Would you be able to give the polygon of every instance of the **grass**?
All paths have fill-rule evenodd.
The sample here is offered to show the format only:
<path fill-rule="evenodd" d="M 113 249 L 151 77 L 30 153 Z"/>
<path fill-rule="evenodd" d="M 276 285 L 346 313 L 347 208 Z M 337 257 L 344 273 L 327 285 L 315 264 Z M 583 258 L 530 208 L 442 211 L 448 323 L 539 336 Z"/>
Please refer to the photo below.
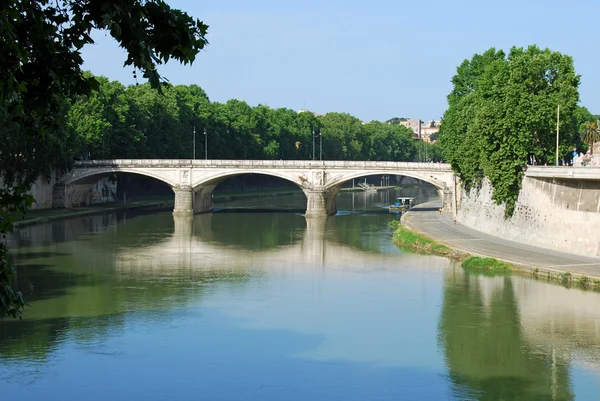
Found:
<path fill-rule="evenodd" d="M 431 238 L 402 226 L 399 221 L 395 220 L 388 225 L 396 230 L 393 235 L 393 242 L 400 248 L 411 251 L 424 254 L 431 254 L 439 256 L 447 257 L 453 260 L 460 262 L 462 267 L 467 270 L 484 272 L 489 273 L 505 273 L 513 271 L 514 267 L 509 263 L 497 260 L 493 258 L 485 258 L 475 257 L 460 251 L 454 250 L 438 242 Z"/>
<path fill-rule="evenodd" d="M 484 258 L 472 256 L 465 259 L 462 263 L 462 267 L 468 270 L 474 270 L 490 272 L 497 273 L 504 273 L 511 272 L 513 269 L 511 264 L 492 258 Z"/>
<path fill-rule="evenodd" d="M 456 252 L 450 248 L 437 242 L 434 240 L 424 235 L 408 229 L 399 224 L 399 223 L 396 219 L 389 225 L 395 229 L 393 236 L 393 241 L 397 246 L 421 253 L 433 254 L 435 255 L 455 258 Z"/>
<path fill-rule="evenodd" d="M 393 236 L 393 242 L 400 248 L 406 251 L 424 254 L 431 254 L 448 258 L 461 263 L 461 267 L 471 273 L 476 273 L 486 275 L 503 275 L 509 273 L 515 273 L 525 274 L 527 271 L 535 277 L 547 278 L 547 280 L 568 287 L 575 286 L 582 289 L 600 291 L 600 280 L 583 275 L 573 274 L 566 272 L 546 271 L 545 269 L 531 266 L 530 269 L 492 258 L 480 257 L 473 256 L 450 248 L 437 242 L 431 238 L 402 226 L 398 220 L 394 220 L 388 224 L 395 230 Z"/>

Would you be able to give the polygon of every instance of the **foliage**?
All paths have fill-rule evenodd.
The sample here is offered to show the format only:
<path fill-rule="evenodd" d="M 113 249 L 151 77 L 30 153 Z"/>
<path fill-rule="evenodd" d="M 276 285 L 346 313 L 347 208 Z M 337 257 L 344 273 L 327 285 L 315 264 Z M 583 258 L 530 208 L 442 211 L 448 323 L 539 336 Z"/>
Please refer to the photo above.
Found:
<path fill-rule="evenodd" d="M 88 109 L 75 107 L 71 113 L 83 123 L 76 129 L 65 126 L 68 103 L 76 97 L 88 94 L 99 85 L 95 78 L 82 72 L 81 48 L 94 42 L 90 35 L 92 30 L 101 30 L 110 34 L 128 54 L 124 65 L 140 70 L 151 86 L 160 90 L 162 80 L 156 67 L 173 59 L 185 64 L 193 62 L 197 54 L 206 44 L 207 25 L 176 9 L 172 9 L 163 0 L 136 0 L 122 1 L 100 0 L 65 0 L 54 2 L 47 0 L 8 0 L 0 3 L 0 13 L 3 17 L 0 27 L 0 46 L 2 50 L 0 68 L 3 72 L 0 82 L 0 122 L 2 138 L 0 145 L 0 177 L 2 185 L 0 204 L 0 221 L 5 222 L 2 233 L 10 231 L 9 213 L 25 211 L 21 208 L 32 201 L 26 194 L 26 190 L 33 180 L 53 167 L 64 168 L 68 166 L 79 140 L 95 142 L 107 132 L 114 120 L 120 120 L 124 111 L 103 99 L 94 99 L 96 114 L 88 114 Z M 18 316 L 24 304 L 21 294 L 11 288 L 12 269 L 3 244 L 0 256 L 0 283 L 2 290 L 0 301 L 0 315 Z M 100 108 L 101 104 L 110 104 L 111 108 Z M 113 92 L 118 93 L 121 88 L 115 87 Z"/>
<path fill-rule="evenodd" d="M 471 256 L 462 263 L 462 267 L 466 269 L 482 270 L 485 271 L 497 273 L 501 272 L 503 273 L 512 271 L 511 264 L 492 258 L 484 258 Z"/>
<path fill-rule="evenodd" d="M 273 109 L 263 105 L 252 107 L 243 101 L 232 99 L 225 103 L 211 103 L 203 90 L 196 85 L 186 86 L 182 85 L 165 88 L 162 97 L 147 85 L 125 87 L 100 76 L 98 90 L 90 95 L 79 97 L 69 112 L 68 125 L 77 145 L 76 153 L 86 158 L 192 158 L 195 142 L 197 158 L 226 159 L 293 159 L 304 160 L 321 157 L 328 160 L 380 160 L 403 161 L 415 160 L 417 153 L 411 130 L 403 126 L 385 124 L 375 121 L 365 124 L 355 117 L 340 113 L 330 113 L 318 117 L 309 112 L 298 113 L 286 108 Z M 205 143 L 204 128 L 208 134 Z M 196 140 L 194 141 L 194 126 L 196 130 Z"/>
<path fill-rule="evenodd" d="M 590 284 L 591 282 L 590 278 L 586 276 L 580 276 L 577 280 L 577 284 L 584 287 Z"/>
<path fill-rule="evenodd" d="M 27 304 L 22 294 L 11 286 L 11 282 L 15 279 L 15 270 L 4 241 L 0 241 L 0 317 L 9 316 L 14 318 L 21 317 L 22 311 Z M 4 238 L 7 233 L 12 231 L 13 227 L 13 217 L 24 214 L 31 205 L 33 201 L 32 197 L 26 193 L 27 187 L 22 186 L 9 189 L 7 188 L 0 188 L 0 204 L 3 208 L 0 214 L 0 235 Z"/>
<path fill-rule="evenodd" d="M 493 198 L 497 204 L 506 203 L 505 216 L 512 216 L 528 158 L 534 156 L 542 163 L 553 163 L 556 148 L 556 128 L 557 106 L 560 105 L 560 155 L 568 155 L 573 146 L 577 145 L 577 132 L 572 123 L 579 96 L 578 92 L 579 76 L 575 74 L 572 58 L 547 49 L 542 50 L 535 46 L 531 46 L 526 49 L 513 47 L 508 55 L 493 48 L 462 63 L 452 81 L 454 87 L 448 98 L 449 107 L 444 115 L 439 142 L 443 149 L 445 158 L 453 167 L 465 187 L 477 184 L 484 176 L 489 179 L 494 189 Z"/>
<path fill-rule="evenodd" d="M 401 247 L 408 248 L 414 251 L 425 253 L 429 253 L 442 256 L 451 256 L 452 250 L 449 248 L 422 234 L 412 231 L 401 225 L 396 225 L 396 229 L 393 236 L 393 240 L 395 244 Z"/>
<path fill-rule="evenodd" d="M 394 117 L 390 119 L 384 122 L 386 123 L 384 124 L 400 125 L 401 122 L 408 121 L 409 119 L 410 118 L 400 117 Z"/>
<path fill-rule="evenodd" d="M 440 145 L 436 143 L 428 143 L 424 141 L 417 141 L 415 144 L 416 148 L 416 152 L 415 156 L 414 161 L 419 162 L 442 162 L 444 159 L 443 151 Z"/>
<path fill-rule="evenodd" d="M 600 141 L 600 132 L 597 126 L 596 120 L 593 122 L 586 122 L 584 128 L 582 136 L 582 140 L 589 144 L 589 148 L 593 153 L 593 146 L 594 142 Z"/>

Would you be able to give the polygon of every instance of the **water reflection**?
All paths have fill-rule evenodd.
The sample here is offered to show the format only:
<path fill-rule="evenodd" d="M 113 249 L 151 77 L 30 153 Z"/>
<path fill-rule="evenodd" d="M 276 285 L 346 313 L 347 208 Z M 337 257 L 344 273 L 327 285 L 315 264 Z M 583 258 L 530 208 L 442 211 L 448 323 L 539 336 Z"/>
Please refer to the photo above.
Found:
<path fill-rule="evenodd" d="M 107 396 L 161 399 L 167 387 L 176 398 L 189 398 L 200 392 L 210 399 L 258 398 L 263 399 L 393 399 L 555 399 L 594 398 L 598 390 L 600 351 L 599 294 L 570 289 L 523 277 L 487 277 L 466 273 L 443 258 L 408 255 L 390 246 L 389 214 L 341 215 L 325 219 L 305 219 L 302 215 L 269 213 L 196 215 L 193 219 L 164 213 L 136 218 L 120 218 L 73 223 L 79 232 L 59 236 L 64 242 L 48 240 L 55 230 L 42 226 L 16 239 L 23 242 L 17 253 L 20 285 L 34 285 L 28 297 L 34 302 L 23 321 L 0 321 L 0 375 L 14 397 L 42 398 L 49 386 L 64 396 L 64 391 L 52 384 L 54 379 L 74 380 L 89 389 L 99 390 L 99 383 L 111 383 Z M 34 385 L 24 386 L 23 372 L 35 375 Z M 145 381 L 143 386 L 127 387 L 131 380 Z M 151 369 L 156 366 L 170 366 L 167 372 Z"/>
<path fill-rule="evenodd" d="M 541 399 L 568 400 L 574 398 L 569 370 L 569 362 L 557 349 L 560 345 L 551 339 L 543 348 L 539 346 L 543 333 L 533 327 L 539 322 L 539 318 L 528 319 L 522 316 L 522 305 L 527 305 L 530 301 L 528 292 L 517 296 L 514 282 L 534 287 L 541 286 L 558 291 L 559 287 L 514 277 L 495 278 L 447 272 L 444 287 L 444 298 L 439 327 L 439 334 L 455 396 L 460 399 L 497 400 L 537 400 Z M 529 337 L 526 333 L 530 330 L 535 334 Z"/>

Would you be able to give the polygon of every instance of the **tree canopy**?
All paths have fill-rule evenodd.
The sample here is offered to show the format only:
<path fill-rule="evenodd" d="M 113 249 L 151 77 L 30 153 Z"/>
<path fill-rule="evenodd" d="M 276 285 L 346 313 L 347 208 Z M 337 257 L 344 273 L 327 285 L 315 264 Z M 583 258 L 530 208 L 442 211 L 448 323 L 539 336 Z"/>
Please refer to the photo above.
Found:
<path fill-rule="evenodd" d="M 568 155 L 573 146 L 578 146 L 579 137 L 577 129 L 573 123 L 579 97 L 578 88 L 580 77 L 575 72 L 572 58 L 557 52 L 531 45 L 526 49 L 513 47 L 508 54 L 493 48 L 480 55 L 474 55 L 471 60 L 465 60 L 457 69 L 457 74 L 452 78 L 453 90 L 448 96 L 449 107 L 444 115 L 439 138 L 445 157 L 467 188 L 485 177 L 489 179 L 494 189 L 493 198 L 498 204 L 506 204 L 506 216 L 512 215 L 528 159 L 531 155 L 543 163 L 553 164 L 556 147 L 556 131 L 557 109 L 560 104 L 560 156 Z"/>
<path fill-rule="evenodd" d="M 74 149 L 73 155 L 94 159 L 113 158 L 192 158 L 195 152 L 197 158 L 226 159 L 289 159 L 308 160 L 313 158 L 313 132 L 315 159 L 322 157 L 329 160 L 375 160 L 408 161 L 417 160 L 417 148 L 410 129 L 400 125 L 390 125 L 375 121 L 364 124 L 357 118 L 345 113 L 333 113 L 317 116 L 310 112 L 298 112 L 286 108 L 273 109 L 264 105 L 251 106 L 242 100 L 232 99 L 225 103 L 211 102 L 205 92 L 197 85 L 180 85 L 164 88 L 162 95 L 151 89 L 148 84 L 125 87 L 121 83 L 100 77 L 98 90 L 88 95 L 78 97 L 69 110 L 67 125 Z M 207 133 L 207 149 L 205 149 L 204 129 Z M 194 142 L 194 127 L 197 135 Z"/>
<path fill-rule="evenodd" d="M 69 133 L 64 124 L 69 102 L 77 96 L 87 94 L 99 85 L 95 78 L 82 72 L 81 68 L 83 61 L 80 51 L 86 45 L 93 44 L 91 30 L 101 30 L 111 35 L 127 53 L 126 65 L 140 71 L 152 87 L 160 89 L 163 81 L 156 67 L 172 59 L 184 64 L 193 63 L 198 52 L 206 46 L 207 25 L 179 10 L 170 8 L 163 0 L 63 0 L 54 2 L 49 0 L 7 0 L 0 3 L 0 41 L 2 52 L 0 59 L 0 126 L 2 141 L 0 152 L 0 176 L 2 180 L 0 191 L 0 234 L 12 230 L 11 213 L 22 212 L 31 202 L 25 190 L 32 180 L 53 165 L 64 166 L 74 150 L 68 137 Z M 14 271 L 8 259 L 5 245 L 0 242 L 0 316 L 19 316 L 24 303 L 21 295 L 10 286 Z M 91 135 L 95 135 L 101 127 L 96 127 Z"/>

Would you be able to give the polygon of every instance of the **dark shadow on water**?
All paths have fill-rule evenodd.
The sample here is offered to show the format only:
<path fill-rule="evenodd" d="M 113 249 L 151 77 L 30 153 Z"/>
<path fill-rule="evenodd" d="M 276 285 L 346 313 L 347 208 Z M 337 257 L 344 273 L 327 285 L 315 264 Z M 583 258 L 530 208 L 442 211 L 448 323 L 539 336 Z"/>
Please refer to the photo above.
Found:
<path fill-rule="evenodd" d="M 61 252 L 53 252 L 47 251 L 43 252 L 33 251 L 26 251 L 28 250 L 21 251 L 17 250 L 12 254 L 19 260 L 25 260 L 43 258 L 58 257 L 62 257 L 70 255 L 69 253 Z"/>
<path fill-rule="evenodd" d="M 53 265 L 47 264 L 28 264 L 16 264 L 17 275 L 16 286 L 23 294 L 27 300 L 31 303 L 65 295 L 70 287 L 85 283 L 85 275 L 74 273 L 65 273 L 54 270 Z"/>

